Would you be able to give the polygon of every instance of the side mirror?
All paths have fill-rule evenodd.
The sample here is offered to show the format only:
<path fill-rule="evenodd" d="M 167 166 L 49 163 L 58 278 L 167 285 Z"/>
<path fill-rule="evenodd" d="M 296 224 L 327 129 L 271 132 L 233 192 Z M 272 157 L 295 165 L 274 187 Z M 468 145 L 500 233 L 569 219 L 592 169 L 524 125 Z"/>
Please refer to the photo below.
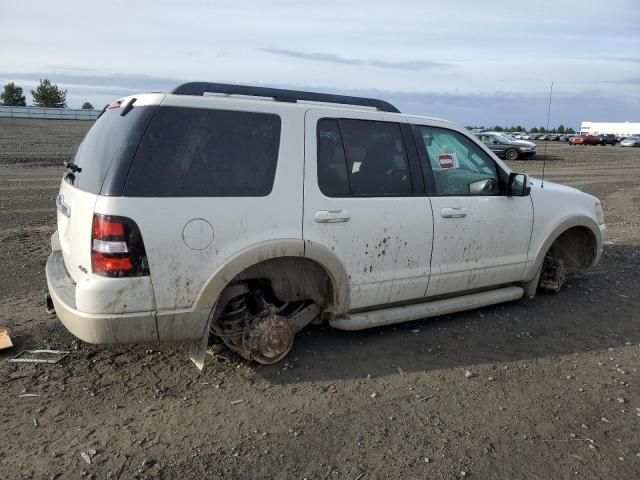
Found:
<path fill-rule="evenodd" d="M 531 188 L 529 179 L 526 174 L 521 174 L 512 172 L 509 174 L 509 178 L 507 188 L 507 196 L 511 196 L 522 197 L 530 195 Z"/>

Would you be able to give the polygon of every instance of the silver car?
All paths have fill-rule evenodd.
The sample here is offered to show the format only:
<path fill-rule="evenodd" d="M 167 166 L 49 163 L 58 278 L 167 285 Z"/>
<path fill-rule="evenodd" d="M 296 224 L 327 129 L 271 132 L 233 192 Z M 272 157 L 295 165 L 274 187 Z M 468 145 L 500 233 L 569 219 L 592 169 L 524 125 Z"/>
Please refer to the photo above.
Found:
<path fill-rule="evenodd" d="M 632 136 L 624 139 L 620 142 L 620 146 L 627 147 L 640 147 L 640 136 Z"/>

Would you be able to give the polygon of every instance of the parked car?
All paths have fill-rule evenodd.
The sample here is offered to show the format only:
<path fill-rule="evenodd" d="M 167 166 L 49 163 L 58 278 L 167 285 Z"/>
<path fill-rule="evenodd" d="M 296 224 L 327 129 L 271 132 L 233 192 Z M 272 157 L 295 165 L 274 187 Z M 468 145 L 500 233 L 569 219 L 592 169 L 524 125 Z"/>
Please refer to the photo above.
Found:
<path fill-rule="evenodd" d="M 314 321 L 345 330 L 358 330 L 446 314 L 534 295 L 538 287 L 558 291 L 566 267 L 589 268 L 600 260 L 605 228 L 601 204 L 596 197 L 549 181 L 542 182 L 513 171 L 469 131 L 448 121 L 400 114 L 394 106 L 381 100 L 255 87 L 188 82 L 167 94 L 142 94 L 121 98 L 107 107 L 89 130 L 63 175 L 57 200 L 57 230 L 52 236 L 46 274 L 51 305 L 64 325 L 76 336 L 90 343 L 120 343 L 190 341 L 205 345 L 210 331 L 243 357 L 267 364 L 281 360 L 292 346 L 295 333 Z"/>
<path fill-rule="evenodd" d="M 620 146 L 627 147 L 640 147 L 640 136 L 631 136 L 624 139 L 620 142 Z"/>
<path fill-rule="evenodd" d="M 514 140 L 509 138 L 503 134 L 498 132 L 484 132 L 476 135 L 487 147 L 497 155 L 508 160 L 515 160 L 519 158 L 529 158 L 535 156 L 538 147 L 532 142 L 520 140 Z"/>
<path fill-rule="evenodd" d="M 574 137 L 570 139 L 569 143 L 572 145 L 599 145 L 599 140 L 597 136 L 579 135 L 581 136 Z"/>
<path fill-rule="evenodd" d="M 598 139 L 599 144 L 604 146 L 608 144 L 614 146 L 618 141 L 617 137 L 615 135 L 611 134 L 602 134 L 597 137 Z"/>
<path fill-rule="evenodd" d="M 487 133 L 496 135 L 500 135 L 511 141 L 518 142 L 522 144 L 526 144 L 537 149 L 537 145 L 533 142 L 522 139 L 518 139 L 513 136 L 509 134 L 506 134 L 502 132 L 484 132 Z"/>

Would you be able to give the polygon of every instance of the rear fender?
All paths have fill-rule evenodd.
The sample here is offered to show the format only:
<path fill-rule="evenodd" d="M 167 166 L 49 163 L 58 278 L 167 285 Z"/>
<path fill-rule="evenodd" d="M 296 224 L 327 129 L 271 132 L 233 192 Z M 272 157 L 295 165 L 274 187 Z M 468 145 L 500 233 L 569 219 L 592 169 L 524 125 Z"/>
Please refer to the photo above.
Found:
<path fill-rule="evenodd" d="M 313 260 L 319 264 L 326 272 L 332 284 L 333 300 L 326 306 L 327 310 L 338 313 L 346 310 L 348 306 L 348 289 L 347 276 L 344 268 L 331 251 L 325 248 L 297 239 L 280 239 L 263 242 L 240 252 L 224 265 L 212 274 L 198 295 L 194 306 L 194 310 L 210 310 L 226 286 L 247 269 L 268 260 L 286 257 L 298 257 Z"/>

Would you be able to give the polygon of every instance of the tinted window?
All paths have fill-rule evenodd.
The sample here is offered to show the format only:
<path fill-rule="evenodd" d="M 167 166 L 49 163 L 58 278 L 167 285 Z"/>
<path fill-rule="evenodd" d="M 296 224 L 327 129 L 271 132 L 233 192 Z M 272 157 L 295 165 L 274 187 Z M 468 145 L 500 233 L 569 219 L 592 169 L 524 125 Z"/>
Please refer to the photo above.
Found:
<path fill-rule="evenodd" d="M 333 119 L 321 119 L 318 123 L 317 131 L 318 145 L 318 181 L 320 189 L 325 196 L 334 197 L 346 196 L 350 194 L 349 181 L 347 170 L 347 163 L 345 155 L 341 136 L 337 120 Z"/>
<path fill-rule="evenodd" d="M 348 180 L 348 191 L 351 195 L 372 196 L 404 195 L 411 194 L 413 190 L 406 152 L 400 126 L 394 123 L 371 121 L 343 119 L 339 120 L 323 120 L 319 122 L 318 133 L 318 168 L 320 189 L 328 196 L 342 196 L 347 194 L 347 186 L 344 181 L 346 172 Z M 346 158 L 346 171 L 342 164 Z"/>
<path fill-rule="evenodd" d="M 193 196 L 265 196 L 271 192 L 274 180 L 279 146 L 281 123 L 277 115 L 260 113 L 175 107 L 161 107 L 153 119 L 140 145 L 125 186 L 125 195 L 134 196 L 176 197 Z"/>
<path fill-rule="evenodd" d="M 485 195 L 500 193 L 497 169 L 493 160 L 476 144 L 469 138 L 458 132 L 441 128 L 422 126 L 416 126 L 418 144 L 424 151 L 423 159 L 430 163 L 426 166 L 425 171 L 432 171 L 437 193 L 443 195 Z"/>
<path fill-rule="evenodd" d="M 124 116 L 120 115 L 122 110 L 118 108 L 106 111 L 93 125 L 81 143 L 75 156 L 74 161 L 82 170 L 67 178 L 78 188 L 93 193 L 100 193 L 104 181 L 111 166 L 116 164 L 129 166 L 146 127 L 156 107 L 138 107 L 135 107 Z"/>

